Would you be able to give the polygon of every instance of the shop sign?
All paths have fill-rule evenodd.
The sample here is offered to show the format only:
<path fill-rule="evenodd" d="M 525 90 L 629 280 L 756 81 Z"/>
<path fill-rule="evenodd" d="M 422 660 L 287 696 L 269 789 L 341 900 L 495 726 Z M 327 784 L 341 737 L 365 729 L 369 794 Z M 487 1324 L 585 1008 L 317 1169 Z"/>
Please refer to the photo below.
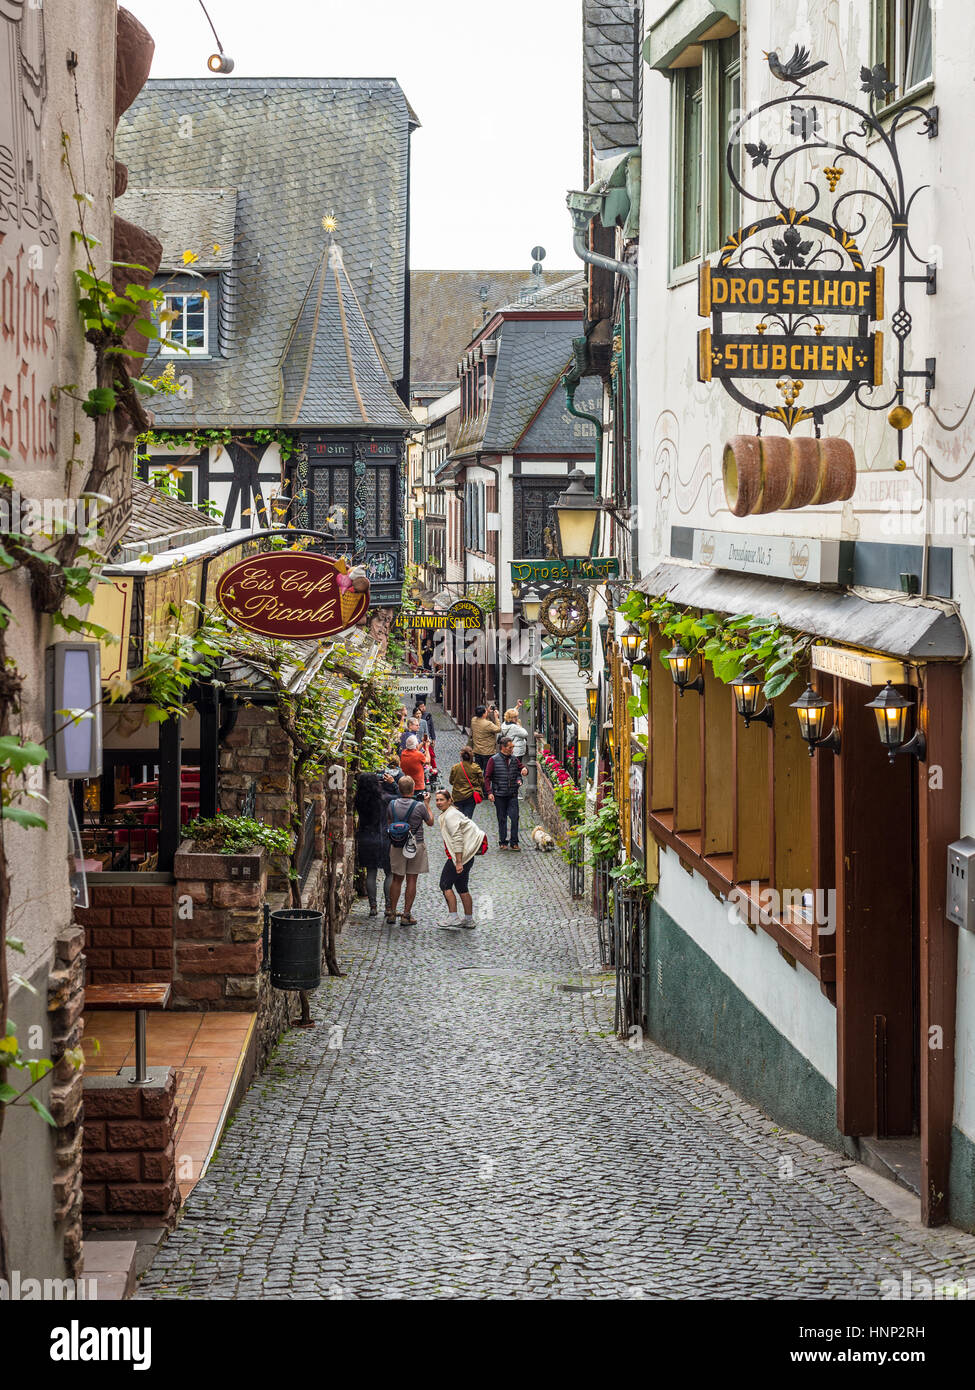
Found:
<path fill-rule="evenodd" d="M 810 651 L 813 669 L 867 686 L 882 686 L 889 681 L 893 684 L 909 684 L 909 678 L 903 663 L 892 659 L 876 657 L 857 650 L 816 644 Z"/>
<path fill-rule="evenodd" d="M 264 636 L 289 640 L 312 639 L 328 637 L 353 625 L 364 616 L 369 601 L 368 593 L 360 593 L 339 583 L 345 577 L 344 566 L 329 557 L 289 550 L 252 556 L 230 567 L 220 578 L 216 588 L 216 601 L 221 610 L 238 626 Z"/>
<path fill-rule="evenodd" d="M 480 631 L 484 629 L 484 614 L 479 605 L 468 599 L 459 599 L 445 612 L 438 613 L 418 612 L 399 612 L 393 622 L 394 628 L 412 630 L 452 630 L 458 627 Z"/>
<path fill-rule="evenodd" d="M 695 529 L 693 544 L 693 560 L 720 569 L 763 575 L 810 583 L 835 584 L 847 582 L 844 542 L 813 538 L 747 534 L 736 532 L 708 531 Z"/>
<path fill-rule="evenodd" d="M 432 695 L 434 683 L 432 677 L 397 677 L 397 686 L 400 694 L 405 702 L 412 701 L 414 705 L 418 699 L 422 697 L 426 698 Z"/>
<path fill-rule="evenodd" d="M 542 582 L 566 583 L 571 580 L 596 583 L 619 576 L 619 562 L 617 557 L 595 557 L 590 559 L 572 559 L 567 561 L 560 559 L 525 559 L 511 562 L 511 582 L 519 584 L 534 584 Z"/>

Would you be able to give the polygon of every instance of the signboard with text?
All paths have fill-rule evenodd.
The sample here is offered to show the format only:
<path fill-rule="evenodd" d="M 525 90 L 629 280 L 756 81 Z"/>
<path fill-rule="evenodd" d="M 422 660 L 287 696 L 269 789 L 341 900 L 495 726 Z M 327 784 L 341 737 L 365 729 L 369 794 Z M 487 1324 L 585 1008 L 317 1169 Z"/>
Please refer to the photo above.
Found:
<path fill-rule="evenodd" d="M 571 579 L 576 581 L 597 583 L 619 575 L 619 560 L 615 557 L 594 557 L 587 560 L 577 559 L 565 560 L 557 558 L 516 560 L 511 562 L 511 583 L 532 584 L 543 582 L 567 583 Z"/>
<path fill-rule="evenodd" d="M 438 631 L 443 630 L 452 630 L 458 627 L 481 631 L 484 627 L 484 614 L 479 605 L 468 599 L 459 599 L 444 612 L 436 613 L 414 611 L 410 612 L 399 611 L 392 625 L 397 629 Z"/>
<path fill-rule="evenodd" d="M 823 540 L 815 538 L 749 534 L 734 532 L 695 530 L 693 540 L 693 560 L 716 568 L 815 583 L 835 584 L 846 581 L 842 563 L 844 556 L 840 541 Z"/>
<path fill-rule="evenodd" d="M 287 640 L 322 638 L 344 630 L 364 617 L 369 601 L 368 592 L 355 592 L 346 576 L 344 563 L 325 556 L 288 550 L 249 557 L 230 567 L 220 578 L 216 588 L 217 605 L 235 624 L 260 635 Z"/>

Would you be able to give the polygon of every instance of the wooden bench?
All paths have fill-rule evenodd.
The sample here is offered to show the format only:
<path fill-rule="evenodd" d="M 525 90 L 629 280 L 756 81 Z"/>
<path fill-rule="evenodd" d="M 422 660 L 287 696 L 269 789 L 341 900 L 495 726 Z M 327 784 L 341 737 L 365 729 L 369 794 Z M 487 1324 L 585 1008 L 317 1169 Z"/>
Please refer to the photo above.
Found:
<path fill-rule="evenodd" d="M 130 1080 L 130 1084 L 145 1084 L 149 1079 L 147 1065 L 147 1010 L 165 1010 L 171 996 L 172 988 L 171 982 L 148 983 L 88 985 L 85 992 L 86 1006 L 107 1011 L 135 1011 L 136 1019 L 135 1043 L 136 1047 L 135 1075 Z"/>

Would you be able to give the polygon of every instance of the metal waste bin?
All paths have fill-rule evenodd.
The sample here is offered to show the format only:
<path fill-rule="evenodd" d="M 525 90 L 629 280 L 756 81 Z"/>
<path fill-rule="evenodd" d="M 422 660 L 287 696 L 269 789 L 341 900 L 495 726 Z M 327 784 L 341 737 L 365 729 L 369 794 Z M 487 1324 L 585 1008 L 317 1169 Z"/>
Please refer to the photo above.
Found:
<path fill-rule="evenodd" d="M 272 987 L 284 990 L 312 990 L 320 986 L 323 930 L 323 913 L 302 909 L 281 909 L 270 913 L 270 975 Z"/>

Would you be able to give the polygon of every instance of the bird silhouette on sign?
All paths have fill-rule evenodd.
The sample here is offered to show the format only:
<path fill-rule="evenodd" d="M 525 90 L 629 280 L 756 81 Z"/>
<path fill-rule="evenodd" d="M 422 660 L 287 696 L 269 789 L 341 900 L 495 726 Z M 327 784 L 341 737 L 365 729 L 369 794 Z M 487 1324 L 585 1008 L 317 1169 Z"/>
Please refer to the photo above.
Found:
<path fill-rule="evenodd" d="M 777 51 L 763 52 L 773 76 L 784 82 L 792 83 L 796 91 L 803 90 L 805 83 L 801 81 L 828 64 L 825 60 L 812 64 L 809 60 L 810 56 L 808 48 L 797 45 L 792 55 L 786 63 L 781 63 Z"/>

